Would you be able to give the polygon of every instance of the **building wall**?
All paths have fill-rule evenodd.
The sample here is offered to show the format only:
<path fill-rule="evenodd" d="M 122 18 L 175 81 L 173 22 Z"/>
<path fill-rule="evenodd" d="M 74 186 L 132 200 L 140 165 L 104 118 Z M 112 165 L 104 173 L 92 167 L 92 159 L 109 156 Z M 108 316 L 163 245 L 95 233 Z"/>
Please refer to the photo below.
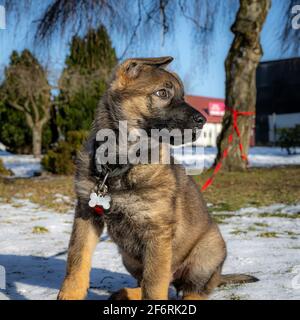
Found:
<path fill-rule="evenodd" d="M 291 58 L 293 59 L 288 59 L 273 61 L 268 61 L 260 63 L 257 69 L 257 75 L 256 79 L 257 89 L 256 118 L 256 140 L 258 144 L 263 145 L 274 141 L 274 126 L 271 114 L 276 113 L 278 118 L 278 127 L 295 126 L 294 115 L 299 113 L 300 97 L 300 58 Z M 277 115 L 283 115 L 283 117 Z"/>
<path fill-rule="evenodd" d="M 197 145 L 202 146 L 210 146 L 214 147 L 216 146 L 217 138 L 222 129 L 222 125 L 218 123 L 206 123 L 203 128 L 200 136 L 196 142 Z"/>
<path fill-rule="evenodd" d="M 276 129 L 287 128 L 291 128 L 297 126 L 295 125 L 300 125 L 300 113 L 290 113 L 288 114 L 276 114 L 270 115 L 268 116 L 269 132 L 269 141 L 272 142 L 276 142 L 276 137 L 275 133 Z"/>

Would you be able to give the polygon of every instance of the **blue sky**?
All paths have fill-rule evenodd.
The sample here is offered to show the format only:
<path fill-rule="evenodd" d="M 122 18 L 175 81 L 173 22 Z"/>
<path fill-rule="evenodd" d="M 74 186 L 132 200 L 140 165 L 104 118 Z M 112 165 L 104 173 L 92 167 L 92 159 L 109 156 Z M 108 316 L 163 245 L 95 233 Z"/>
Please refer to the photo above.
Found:
<path fill-rule="evenodd" d="M 229 30 L 229 28 L 233 21 L 232 19 L 223 20 L 221 16 L 215 16 L 218 20 L 216 32 L 211 41 L 211 45 L 208 49 L 207 59 L 202 55 L 201 44 L 197 45 L 197 40 L 192 32 L 191 25 L 186 19 L 180 18 L 176 20 L 175 32 L 166 37 L 163 46 L 159 32 L 151 34 L 151 40 L 142 34 L 135 40 L 135 44 L 127 54 L 127 56 L 155 56 L 172 55 L 175 59 L 170 68 L 177 72 L 183 79 L 188 94 L 217 97 L 224 98 L 225 82 L 224 62 L 233 37 Z M 6 30 L 0 30 L 0 73 L 2 77 L 4 67 L 7 65 L 12 50 L 21 50 L 27 47 L 34 52 L 42 63 L 49 71 L 49 76 L 52 82 L 58 77 L 64 63 L 65 56 L 68 51 L 69 38 L 56 35 L 48 47 L 40 44 L 33 44 L 32 38 L 35 31 L 35 21 L 39 18 L 41 10 L 47 5 L 48 0 L 43 2 L 35 0 L 37 5 L 17 15 L 10 16 L 7 22 Z M 283 53 L 278 38 L 278 33 L 282 25 L 283 12 L 282 7 L 283 0 L 274 0 L 263 30 L 261 39 L 264 53 L 262 61 L 286 58 L 296 56 L 288 52 Z M 112 34 L 112 42 L 119 57 L 122 53 L 127 39 L 123 34 Z M 4 3 L 0 0 L 0 5 Z"/>

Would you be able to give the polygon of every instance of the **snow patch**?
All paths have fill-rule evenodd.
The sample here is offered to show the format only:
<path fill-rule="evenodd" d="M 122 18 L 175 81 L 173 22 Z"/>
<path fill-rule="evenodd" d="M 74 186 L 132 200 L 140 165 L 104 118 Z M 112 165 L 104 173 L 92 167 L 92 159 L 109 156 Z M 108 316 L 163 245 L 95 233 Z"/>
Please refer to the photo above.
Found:
<path fill-rule="evenodd" d="M 12 170 L 12 171 L 16 177 L 29 177 L 34 176 L 34 174 L 41 172 L 41 168 L 40 159 L 36 159 L 31 155 L 15 155 L 10 153 L 6 151 L 0 151 L 0 157 L 3 161 L 4 164 L 6 168 Z"/>
<path fill-rule="evenodd" d="M 260 208 L 244 208 L 235 212 L 231 212 L 228 218 L 220 227 L 227 244 L 228 256 L 224 266 L 223 273 L 245 273 L 253 275 L 259 278 L 259 282 L 216 289 L 211 298 L 212 299 L 300 299 L 300 286 L 295 286 L 296 278 L 300 269 L 300 219 L 282 218 L 274 216 L 270 217 L 261 217 L 259 213 L 268 212 L 286 212 L 292 214 L 299 212 L 300 204 L 293 205 L 275 204 L 271 206 Z M 72 226 L 73 214 L 62 214 L 49 210 L 43 209 L 27 200 L 13 199 L 12 204 L 0 203 L 0 265 L 5 266 L 7 278 L 7 285 L 5 290 L 0 290 L 0 299 L 55 299 L 64 275 L 68 243 Z M 127 272 L 123 266 L 116 246 L 111 241 L 105 231 L 93 257 L 93 268 L 91 274 L 91 286 L 87 299 L 107 299 L 112 292 L 124 287 L 131 287 L 135 286 L 135 281 Z M 36 234 L 31 232 L 36 225 L 47 229 L 48 233 Z M 276 233 L 278 237 L 264 238 L 259 235 L 266 232 Z M 236 233 L 236 229 L 245 233 Z"/>
<path fill-rule="evenodd" d="M 267 213 L 274 214 L 278 214 L 282 213 L 287 214 L 299 214 L 300 216 L 300 203 L 298 204 L 291 205 L 281 204 L 275 204 L 268 206 L 258 207 L 249 207 L 243 208 L 235 212 L 239 215 L 250 214 L 262 214 Z"/>
<path fill-rule="evenodd" d="M 292 155 L 288 155 L 285 150 L 277 147 L 251 147 L 249 154 L 249 167 L 268 167 L 288 165 L 300 165 L 300 148 L 296 149 L 297 154 Z M 195 162 L 199 168 L 199 164 L 205 168 L 211 167 L 214 162 L 216 156 L 217 150 L 216 148 L 208 147 L 204 148 L 186 147 L 183 155 L 182 147 L 174 147 L 173 152 L 175 157 L 178 162 L 183 164 L 187 168 L 195 167 Z M 36 159 L 31 155 L 15 155 L 0 149 L 0 157 L 3 161 L 7 169 L 11 169 L 16 177 L 30 177 L 37 173 L 41 172 L 42 168 L 41 169 L 40 159 Z"/>
<path fill-rule="evenodd" d="M 297 154 L 288 155 L 286 151 L 278 147 L 251 147 L 249 153 L 248 158 L 250 167 L 268 167 L 288 165 L 300 165 L 300 148 L 296 148 Z M 217 153 L 217 149 L 212 147 L 200 148 L 202 147 L 194 148 L 186 148 L 183 152 L 181 147 L 177 147 L 173 149 L 175 158 L 181 163 L 188 167 L 195 162 L 203 164 L 204 168 L 208 168 L 212 166 L 214 162 Z"/>

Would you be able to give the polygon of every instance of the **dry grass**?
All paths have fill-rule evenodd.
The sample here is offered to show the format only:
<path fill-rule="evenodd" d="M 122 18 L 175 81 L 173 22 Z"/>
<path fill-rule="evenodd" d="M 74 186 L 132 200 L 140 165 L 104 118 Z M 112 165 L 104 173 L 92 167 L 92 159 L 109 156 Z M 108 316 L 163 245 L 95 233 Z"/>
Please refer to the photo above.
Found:
<path fill-rule="evenodd" d="M 211 211 L 235 210 L 247 206 L 262 206 L 277 203 L 284 203 L 288 204 L 295 203 L 300 201 L 300 166 L 291 167 L 250 169 L 248 172 L 232 172 L 226 173 L 221 171 L 216 177 L 213 183 L 203 194 L 206 201 L 212 204 L 210 208 Z M 0 179 L 0 195 L 1 201 L 11 202 L 11 198 L 27 199 L 42 206 L 50 208 L 60 212 L 65 212 L 73 208 L 75 197 L 73 189 L 73 176 L 49 176 L 29 179 Z M 210 175 L 210 171 L 206 171 L 200 176 L 196 176 L 195 178 L 200 187 Z M 56 194 L 70 197 L 71 202 L 66 201 L 57 201 Z"/>
<path fill-rule="evenodd" d="M 247 206 L 256 206 L 254 207 L 269 205 L 276 203 L 281 203 L 292 204 L 300 201 L 300 166 L 288 166 L 290 167 L 264 168 L 256 168 L 250 169 L 246 172 L 224 172 L 220 171 L 215 178 L 213 183 L 203 194 L 206 201 L 213 204 L 211 211 L 235 210 Z M 206 180 L 211 175 L 211 171 L 206 171 L 200 176 L 195 177 L 200 188 Z"/>
<path fill-rule="evenodd" d="M 32 232 L 33 233 L 37 234 L 41 234 L 48 233 L 49 231 L 48 229 L 42 226 L 34 226 Z"/>
<path fill-rule="evenodd" d="M 49 176 L 47 177 L 24 179 L 0 179 L 0 197 L 2 201 L 11 202 L 11 198 L 27 199 L 44 207 L 50 208 L 62 213 L 72 209 L 75 198 L 73 187 L 73 176 Z M 70 197 L 71 202 L 57 201 L 56 194 L 59 194 Z"/>

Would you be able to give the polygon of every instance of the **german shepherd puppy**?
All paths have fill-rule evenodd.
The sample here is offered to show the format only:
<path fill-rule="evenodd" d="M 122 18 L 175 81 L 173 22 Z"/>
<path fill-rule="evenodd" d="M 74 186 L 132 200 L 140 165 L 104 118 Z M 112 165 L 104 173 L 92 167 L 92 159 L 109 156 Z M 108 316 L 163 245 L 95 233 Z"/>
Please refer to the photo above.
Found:
<path fill-rule="evenodd" d="M 218 227 L 209 214 L 199 189 L 192 178 L 186 175 L 185 170 L 181 165 L 151 164 L 135 164 L 125 173 L 119 176 L 108 178 L 107 183 L 112 202 L 109 214 L 98 216 L 88 205 L 91 193 L 97 182 L 95 175 L 95 157 L 96 135 L 99 129 L 108 128 L 117 131 L 120 120 L 128 121 L 128 129 L 174 128 L 185 129 L 202 127 L 205 120 L 203 116 L 184 101 L 184 91 L 182 82 L 176 74 L 169 72 L 164 68 L 174 59 L 171 57 L 129 59 L 117 67 L 110 85 L 101 102 L 90 135 L 78 157 L 75 187 L 78 200 L 68 254 L 66 275 L 57 299 L 85 299 L 89 285 L 89 276 L 93 252 L 106 223 L 109 235 L 118 246 L 125 267 L 132 276 L 137 279 L 138 288 L 125 288 L 112 295 L 112 299 L 168 299 L 168 288 L 172 282 L 178 291 L 182 291 L 183 299 L 205 299 L 217 285 L 227 283 L 256 281 L 254 277 L 243 275 L 221 275 L 222 266 L 226 257 L 226 246 Z"/>

